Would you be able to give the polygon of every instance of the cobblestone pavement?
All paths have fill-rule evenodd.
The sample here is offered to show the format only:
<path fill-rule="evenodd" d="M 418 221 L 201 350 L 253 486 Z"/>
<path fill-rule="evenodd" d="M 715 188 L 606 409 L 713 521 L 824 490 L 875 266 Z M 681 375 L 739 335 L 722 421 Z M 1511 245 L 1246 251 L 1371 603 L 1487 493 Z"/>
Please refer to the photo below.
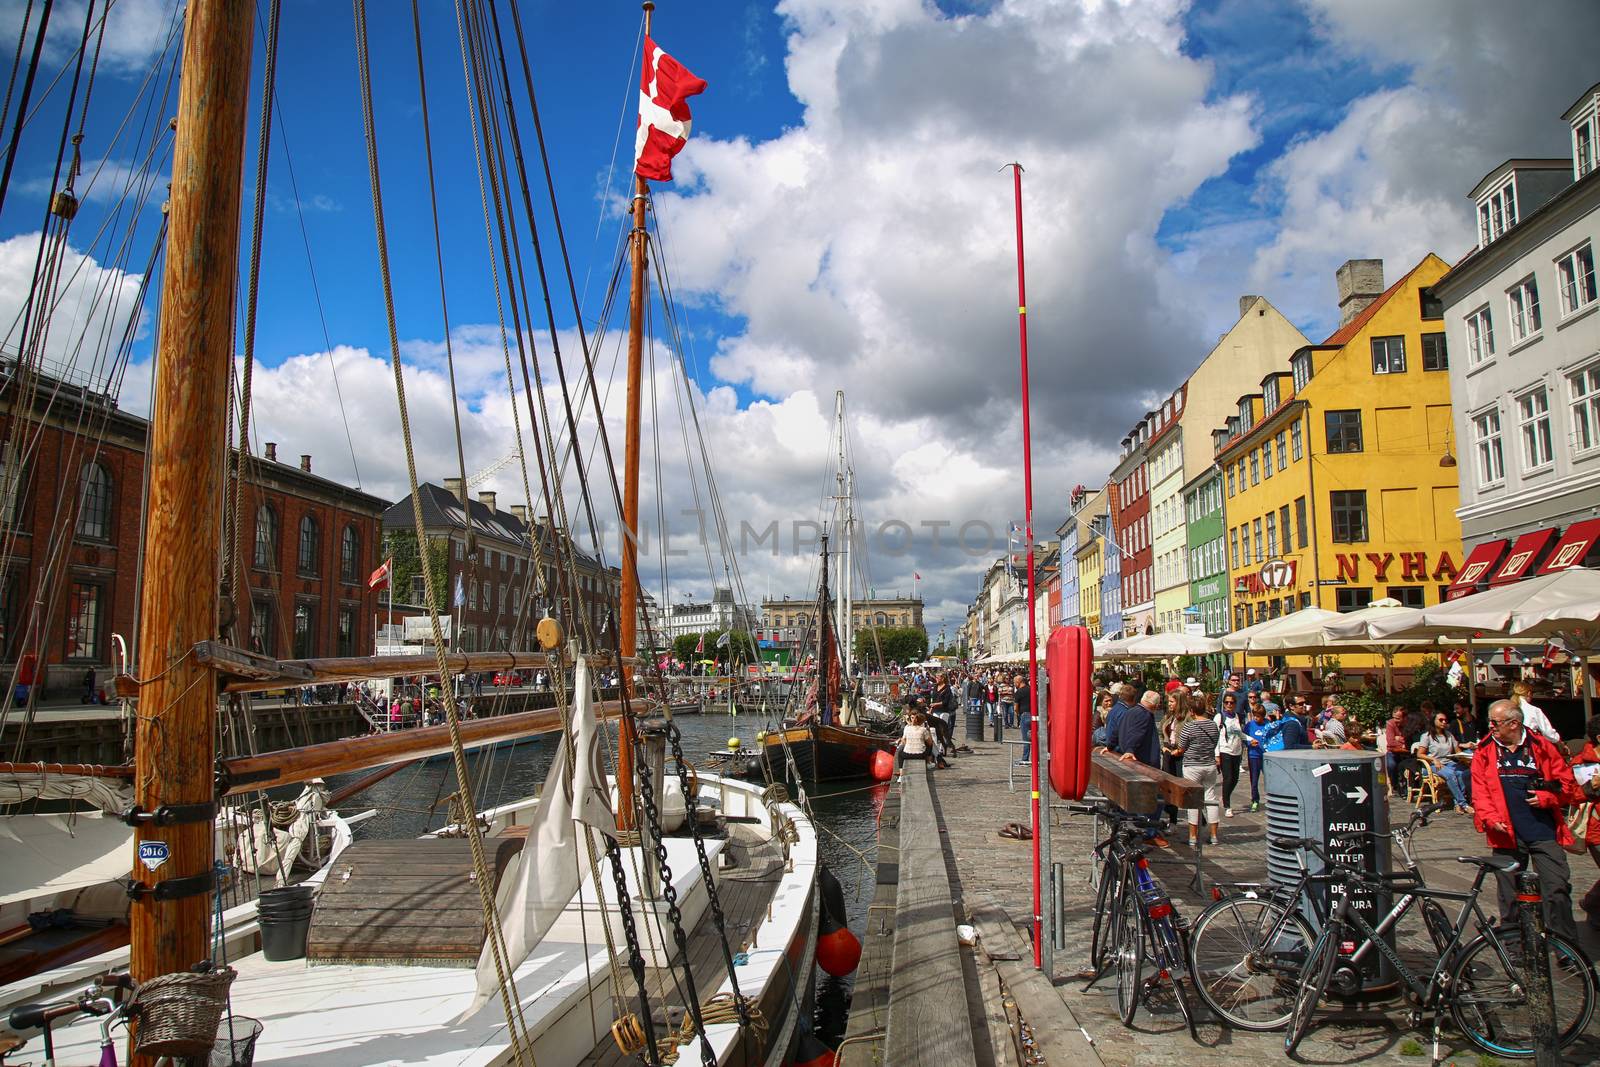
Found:
<path fill-rule="evenodd" d="M 1191 1040 L 1169 996 L 1157 1001 L 1153 1013 L 1141 1004 L 1133 1029 L 1124 1028 L 1116 1012 L 1114 983 L 1103 979 L 1089 990 L 1077 975 L 1087 962 L 1093 896 L 1088 880 L 1093 844 L 1091 818 L 1055 813 L 1052 859 L 1065 865 L 1068 891 L 1066 950 L 1056 954 L 1052 978 L 1107 1065 L 1183 1064 L 1187 1067 L 1285 1061 L 1281 1033 L 1252 1033 L 1226 1029 L 1214 1022 L 1201 1024 L 1199 1045 Z M 1015 767 L 1015 789 L 1007 788 L 1007 765 L 1018 752 L 1017 746 L 971 741 L 974 750 L 933 776 L 948 843 L 955 855 L 957 906 L 973 906 L 986 894 L 1023 925 L 1032 914 L 1031 843 L 997 836 L 1006 823 L 1029 821 L 1027 768 Z M 1318 1024 L 1299 1050 L 1303 1062 L 1330 1064 L 1423 1064 L 1431 1037 L 1431 1018 L 1415 1031 L 1407 1028 L 1405 1004 L 1393 999 L 1354 1010 L 1319 1009 Z M 1187 918 L 1194 918 L 1210 901 L 1210 884 L 1216 881 L 1265 879 L 1264 812 L 1248 813 L 1249 782 L 1242 782 L 1234 794 L 1236 817 L 1223 821 L 1220 846 L 1203 850 L 1203 895 L 1188 885 L 1194 860 L 1182 826 L 1172 836 L 1171 865 L 1161 864 L 1156 872 Z M 1472 869 L 1454 862 L 1458 855 L 1487 853 L 1468 816 L 1443 812 L 1418 834 L 1415 851 L 1432 886 L 1466 890 Z M 1448 1028 L 1441 1062 L 1485 1067 L 1493 1062 Z M 1600 1021 L 1592 1021 L 1585 1036 L 1568 1050 L 1567 1063 L 1600 1063 Z M 1598 874 L 1587 857 L 1570 857 L 1576 896 L 1581 896 Z M 1584 947 L 1592 958 L 1600 952 L 1600 940 L 1579 917 Z M 1392 820 L 1403 823 L 1413 809 L 1402 800 L 1391 809 Z M 1412 913 L 1401 924 L 1421 938 Z M 1485 902 L 1494 914 L 1493 889 Z"/>

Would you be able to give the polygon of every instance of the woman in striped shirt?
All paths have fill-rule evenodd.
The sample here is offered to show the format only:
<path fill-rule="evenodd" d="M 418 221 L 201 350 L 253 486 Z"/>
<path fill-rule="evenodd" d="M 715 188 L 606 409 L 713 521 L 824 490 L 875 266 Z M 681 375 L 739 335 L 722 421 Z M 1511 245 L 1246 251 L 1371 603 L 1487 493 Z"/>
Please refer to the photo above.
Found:
<path fill-rule="evenodd" d="M 1219 736 L 1219 727 L 1201 703 L 1184 698 L 1183 703 L 1190 716 L 1181 727 L 1176 755 L 1181 756 L 1182 777 L 1203 786 L 1206 817 L 1210 827 L 1210 844 L 1217 845 L 1221 811 L 1220 756 L 1217 751 Z M 1200 830 L 1200 809 L 1191 809 L 1188 814 L 1190 846 L 1197 846 Z"/>

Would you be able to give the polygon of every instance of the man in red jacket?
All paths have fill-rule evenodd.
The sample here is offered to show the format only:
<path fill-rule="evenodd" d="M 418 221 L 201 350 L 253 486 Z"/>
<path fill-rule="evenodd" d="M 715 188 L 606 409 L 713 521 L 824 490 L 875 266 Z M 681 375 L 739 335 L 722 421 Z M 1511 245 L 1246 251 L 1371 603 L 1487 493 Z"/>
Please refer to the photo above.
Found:
<path fill-rule="evenodd" d="M 1478 745 L 1471 766 L 1476 825 L 1496 854 L 1528 854 L 1540 882 L 1546 927 L 1576 945 L 1577 932 L 1573 917 L 1569 866 L 1562 846 L 1574 841 L 1562 814 L 1562 806 L 1582 802 L 1584 798 L 1560 749 L 1546 738 L 1524 728 L 1520 707 L 1511 700 L 1498 700 L 1488 707 L 1490 739 Z M 1514 876 L 1496 873 L 1502 923 L 1515 923 L 1516 895 Z"/>

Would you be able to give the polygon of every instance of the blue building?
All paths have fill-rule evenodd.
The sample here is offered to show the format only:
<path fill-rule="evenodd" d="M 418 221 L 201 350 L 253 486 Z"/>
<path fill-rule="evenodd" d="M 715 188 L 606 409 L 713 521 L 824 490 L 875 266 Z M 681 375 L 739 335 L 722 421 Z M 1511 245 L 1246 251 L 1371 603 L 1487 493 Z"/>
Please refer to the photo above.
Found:
<path fill-rule="evenodd" d="M 1114 537 L 1109 534 L 1113 527 L 1109 501 L 1104 510 L 1091 518 L 1104 548 L 1101 584 L 1101 625 L 1102 635 L 1107 638 L 1117 638 L 1123 636 L 1123 615 L 1121 569 L 1121 553 Z"/>

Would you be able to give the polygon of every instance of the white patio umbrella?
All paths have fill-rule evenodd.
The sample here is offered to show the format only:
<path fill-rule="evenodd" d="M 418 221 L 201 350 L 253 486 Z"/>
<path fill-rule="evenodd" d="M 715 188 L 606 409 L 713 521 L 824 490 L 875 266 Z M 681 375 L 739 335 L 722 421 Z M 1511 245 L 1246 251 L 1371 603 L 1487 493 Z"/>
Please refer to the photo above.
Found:
<path fill-rule="evenodd" d="M 1369 631 L 1371 621 L 1394 617 L 1398 614 L 1414 614 L 1417 609 L 1409 609 L 1393 598 L 1381 598 L 1354 612 L 1334 613 L 1332 617 L 1308 617 L 1308 611 L 1297 612 L 1278 621 L 1289 623 L 1261 635 L 1253 644 L 1253 650 L 1286 653 L 1291 652 L 1318 655 L 1341 651 L 1361 651 L 1379 655 L 1383 660 L 1385 692 L 1392 692 L 1393 659 L 1397 653 L 1420 644 L 1425 646 L 1435 643 L 1428 640 L 1416 641 L 1372 638 Z"/>
<path fill-rule="evenodd" d="M 1420 618 L 1376 621 L 1370 632 L 1387 639 L 1434 636 L 1450 633 L 1486 634 L 1530 641 L 1535 640 L 1559 643 L 1579 662 L 1582 694 L 1586 719 L 1592 712 L 1592 697 L 1587 662 L 1600 652 L 1600 572 L 1573 567 L 1420 610 Z"/>
<path fill-rule="evenodd" d="M 1121 658 L 1126 655 L 1129 646 L 1135 641 L 1144 639 L 1142 634 L 1110 640 L 1099 640 L 1094 643 L 1094 658 L 1100 660 Z"/>
<path fill-rule="evenodd" d="M 1177 633 L 1164 633 L 1132 638 L 1123 653 L 1131 658 L 1150 659 L 1163 659 L 1184 656 L 1197 656 L 1215 653 L 1223 650 L 1220 640 L 1203 636 Z"/>
<path fill-rule="evenodd" d="M 1222 637 L 1220 641 L 1223 650 L 1243 652 L 1275 652 L 1282 651 L 1267 644 L 1279 632 L 1292 633 L 1305 626 L 1338 618 L 1338 613 L 1314 607 L 1307 607 L 1281 617 L 1267 620 L 1232 632 Z"/>

